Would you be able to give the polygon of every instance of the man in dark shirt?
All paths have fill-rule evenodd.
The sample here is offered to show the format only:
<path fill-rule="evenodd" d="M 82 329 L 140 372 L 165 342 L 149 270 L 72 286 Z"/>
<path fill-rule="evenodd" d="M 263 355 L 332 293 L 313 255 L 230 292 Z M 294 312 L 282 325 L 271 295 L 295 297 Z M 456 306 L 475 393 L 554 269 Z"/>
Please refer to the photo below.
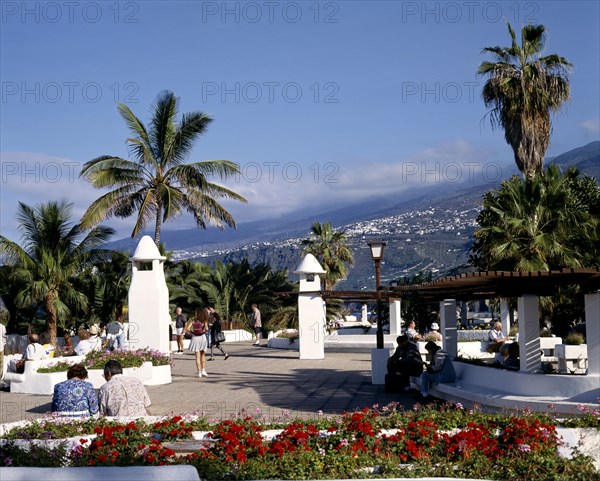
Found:
<path fill-rule="evenodd" d="M 420 376 L 423 371 L 423 362 L 417 345 L 409 341 L 407 335 L 402 335 L 397 338 L 398 347 L 392 356 L 388 359 L 387 366 L 388 375 L 385 380 L 392 384 L 399 384 L 400 387 L 406 390 L 410 389 L 409 376 Z M 394 386 L 388 386 L 386 381 L 386 388 L 390 389 Z"/>
<path fill-rule="evenodd" d="M 175 311 L 176 316 L 175 321 L 176 336 L 177 336 L 178 353 L 183 353 L 184 347 L 184 329 L 186 321 L 185 317 L 182 313 L 182 309 L 178 306 Z"/>

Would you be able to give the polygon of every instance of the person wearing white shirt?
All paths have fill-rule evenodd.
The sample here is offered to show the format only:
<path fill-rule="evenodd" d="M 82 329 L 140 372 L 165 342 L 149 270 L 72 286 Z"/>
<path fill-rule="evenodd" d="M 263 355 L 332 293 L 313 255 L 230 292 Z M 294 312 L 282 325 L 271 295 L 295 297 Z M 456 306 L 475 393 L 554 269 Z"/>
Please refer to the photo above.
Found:
<path fill-rule="evenodd" d="M 33 333 L 29 335 L 29 343 L 26 349 L 26 351 L 23 357 L 24 360 L 40 360 L 49 358 L 47 351 L 39 342 L 39 338 L 38 334 Z"/>
<path fill-rule="evenodd" d="M 97 350 L 102 350 L 102 344 L 101 339 L 99 336 L 99 328 L 94 325 L 88 330 L 83 330 L 79 331 L 78 336 L 80 340 L 75 349 L 75 353 L 78 355 L 85 355 L 92 351 Z"/>

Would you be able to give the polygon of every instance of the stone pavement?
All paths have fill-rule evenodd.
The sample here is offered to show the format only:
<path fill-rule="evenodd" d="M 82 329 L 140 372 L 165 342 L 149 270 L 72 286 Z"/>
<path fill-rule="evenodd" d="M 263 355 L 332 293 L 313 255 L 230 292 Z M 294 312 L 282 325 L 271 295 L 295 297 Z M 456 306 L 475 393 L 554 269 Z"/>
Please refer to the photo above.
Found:
<path fill-rule="evenodd" d="M 230 356 L 226 361 L 218 350 L 215 360 L 207 362 L 208 378 L 198 378 L 193 353 L 175 354 L 171 384 L 159 386 L 146 386 L 152 402 L 151 415 L 161 415 L 199 412 L 210 418 L 226 418 L 243 410 L 252 415 L 258 412 L 272 419 L 287 415 L 294 417 L 308 417 L 316 415 L 319 410 L 328 415 L 370 406 L 374 404 L 385 405 L 395 400 L 410 409 L 414 403 L 414 393 L 402 394 L 385 394 L 382 385 L 372 385 L 370 374 L 370 353 L 344 352 L 327 352 L 323 360 L 300 360 L 298 351 L 271 349 L 252 345 L 248 342 L 222 344 Z M 0 423 L 36 418 L 50 411 L 51 396 L 0 392 Z"/>

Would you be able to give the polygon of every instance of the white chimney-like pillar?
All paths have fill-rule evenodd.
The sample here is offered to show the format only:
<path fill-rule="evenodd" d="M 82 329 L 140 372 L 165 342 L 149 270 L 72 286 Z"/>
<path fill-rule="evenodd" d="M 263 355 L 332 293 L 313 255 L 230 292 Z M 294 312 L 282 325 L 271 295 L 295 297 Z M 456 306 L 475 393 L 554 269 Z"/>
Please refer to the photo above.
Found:
<path fill-rule="evenodd" d="M 299 275 L 300 279 L 298 302 L 299 332 L 299 349 L 300 359 L 324 359 L 324 342 L 326 317 L 325 312 L 325 304 L 320 294 L 321 286 L 320 276 L 327 273 L 312 254 L 307 254 L 298 265 L 294 273 Z"/>
<path fill-rule="evenodd" d="M 140 241 L 131 259 L 132 265 L 132 274 L 128 297 L 129 335 L 129 346 L 133 349 L 146 348 L 155 349 L 163 353 L 169 353 L 169 327 L 171 319 L 169 313 L 169 294 L 164 274 L 164 263 L 165 257 L 161 256 L 151 236 L 144 236 Z"/>

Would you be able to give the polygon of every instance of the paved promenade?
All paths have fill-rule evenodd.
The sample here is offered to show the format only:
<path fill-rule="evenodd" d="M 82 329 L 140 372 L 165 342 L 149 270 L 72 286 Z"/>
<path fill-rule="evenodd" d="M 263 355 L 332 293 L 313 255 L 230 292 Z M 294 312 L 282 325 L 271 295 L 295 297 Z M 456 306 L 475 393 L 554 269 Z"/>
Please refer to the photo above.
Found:
<path fill-rule="evenodd" d="M 338 352 L 327 353 L 324 360 L 299 360 L 298 351 L 270 349 L 266 347 L 253 346 L 250 342 L 222 344 L 231 356 L 226 361 L 219 352 L 213 361 L 207 362 L 208 378 L 198 378 L 193 353 L 174 354 L 173 383 L 161 386 L 146 386 L 152 402 L 150 409 L 152 415 L 161 415 L 197 412 L 212 418 L 226 418 L 244 409 L 254 416 L 258 410 L 271 418 L 276 418 L 288 413 L 293 417 L 309 417 L 321 411 L 325 414 L 333 414 L 377 404 L 384 405 L 396 400 L 409 409 L 414 404 L 414 393 L 404 394 L 385 394 L 382 386 L 372 386 L 370 375 L 370 353 Z M 0 423 L 36 418 L 50 411 L 51 396 L 20 394 L 0 392 Z"/>

